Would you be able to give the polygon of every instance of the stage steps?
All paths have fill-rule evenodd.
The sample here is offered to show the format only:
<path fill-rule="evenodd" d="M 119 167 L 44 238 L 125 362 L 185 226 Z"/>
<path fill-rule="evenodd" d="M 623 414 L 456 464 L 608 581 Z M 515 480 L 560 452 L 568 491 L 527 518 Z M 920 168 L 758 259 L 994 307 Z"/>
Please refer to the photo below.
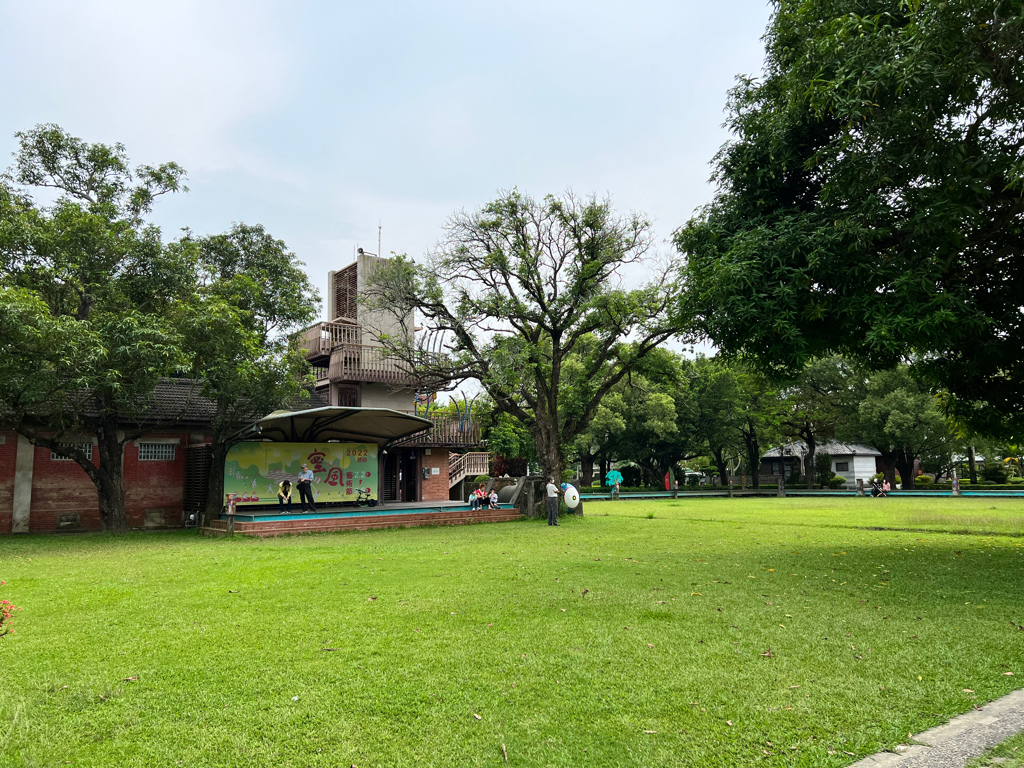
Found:
<path fill-rule="evenodd" d="M 503 505 L 497 510 L 470 510 L 468 506 L 454 508 L 416 511 L 396 510 L 392 513 L 387 512 L 327 514 L 293 516 L 283 515 L 267 515 L 265 519 L 252 519 L 256 516 L 245 515 L 245 520 L 235 518 L 235 534 L 264 537 L 293 534 L 424 526 L 429 525 L 453 525 L 513 521 L 523 519 L 518 510 L 510 505 Z M 227 534 L 227 521 L 223 516 L 201 530 L 205 535 L 222 536 Z"/>

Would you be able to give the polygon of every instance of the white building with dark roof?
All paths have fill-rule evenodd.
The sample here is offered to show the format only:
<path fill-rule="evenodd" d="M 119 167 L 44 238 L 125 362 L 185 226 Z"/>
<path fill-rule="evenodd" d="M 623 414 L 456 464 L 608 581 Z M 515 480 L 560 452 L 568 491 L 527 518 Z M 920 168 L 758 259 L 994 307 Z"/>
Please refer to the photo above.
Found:
<path fill-rule="evenodd" d="M 828 454 L 831 458 L 833 471 L 846 479 L 846 487 L 855 488 L 858 479 L 868 484 L 872 476 L 878 472 L 877 459 L 882 455 L 876 449 L 860 444 L 850 444 L 833 441 L 828 441 L 816 446 L 816 454 Z M 795 467 L 797 472 L 803 474 L 803 467 L 808 451 L 807 444 L 799 440 L 763 453 L 760 470 L 761 482 L 770 482 L 771 478 L 781 476 L 786 477 L 793 473 Z"/>

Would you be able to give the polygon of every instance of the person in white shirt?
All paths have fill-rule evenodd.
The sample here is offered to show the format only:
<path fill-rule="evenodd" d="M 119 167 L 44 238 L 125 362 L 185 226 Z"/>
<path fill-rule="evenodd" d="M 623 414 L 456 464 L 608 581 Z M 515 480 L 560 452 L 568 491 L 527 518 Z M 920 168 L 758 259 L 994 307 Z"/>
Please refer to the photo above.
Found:
<path fill-rule="evenodd" d="M 548 511 L 548 526 L 558 526 L 557 518 L 559 503 L 559 498 L 560 489 L 555 485 L 554 476 L 550 477 L 546 486 L 546 492 Z"/>
<path fill-rule="evenodd" d="M 302 471 L 299 473 L 297 486 L 299 491 L 300 501 L 303 511 L 307 511 L 307 499 L 309 504 L 309 511 L 316 512 L 315 502 L 312 493 L 312 483 L 314 476 L 312 471 L 308 469 L 308 464 L 301 464 Z"/>

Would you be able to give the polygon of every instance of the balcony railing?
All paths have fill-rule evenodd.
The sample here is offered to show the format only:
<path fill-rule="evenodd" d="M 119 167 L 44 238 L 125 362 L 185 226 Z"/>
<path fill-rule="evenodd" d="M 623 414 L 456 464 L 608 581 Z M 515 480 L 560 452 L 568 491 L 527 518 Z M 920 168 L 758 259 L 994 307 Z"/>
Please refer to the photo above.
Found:
<path fill-rule="evenodd" d="M 480 445 L 481 433 L 479 425 L 472 423 L 468 423 L 463 419 L 461 423 L 457 416 L 446 414 L 431 414 L 426 417 L 433 422 L 433 429 L 397 441 L 396 445 L 403 447 L 423 445 L 430 446 L 467 447 Z"/>
<path fill-rule="evenodd" d="M 361 344 L 361 327 L 355 324 L 336 322 L 322 322 L 316 324 L 304 331 L 301 342 L 306 352 L 306 358 L 310 360 L 329 356 L 334 348 L 342 344 L 357 345 Z"/>
<path fill-rule="evenodd" d="M 416 383 L 407 364 L 381 347 L 355 344 L 342 344 L 334 347 L 330 354 L 328 377 L 333 382 L 359 382 L 384 383 L 411 386 Z"/>

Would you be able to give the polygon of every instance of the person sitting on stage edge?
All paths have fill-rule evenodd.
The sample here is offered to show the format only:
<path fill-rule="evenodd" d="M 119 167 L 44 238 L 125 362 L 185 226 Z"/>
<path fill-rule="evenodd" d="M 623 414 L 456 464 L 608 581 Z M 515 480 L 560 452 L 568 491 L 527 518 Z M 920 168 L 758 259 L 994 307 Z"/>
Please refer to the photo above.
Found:
<path fill-rule="evenodd" d="M 470 496 L 470 505 L 472 511 L 480 510 L 482 507 L 483 500 L 485 496 L 485 484 L 481 483 L 478 488 L 473 491 Z"/>
<path fill-rule="evenodd" d="M 287 513 L 291 513 L 292 509 L 292 501 L 291 497 L 292 491 L 292 483 L 288 480 L 284 480 L 279 484 L 279 488 L 277 494 L 279 501 L 280 511 L 281 515 L 286 513 L 286 501 L 287 503 Z"/>
<path fill-rule="evenodd" d="M 298 478 L 298 487 L 301 505 L 303 511 L 307 511 L 306 503 L 308 499 L 309 507 L 309 511 L 316 512 L 316 508 L 311 489 L 313 477 L 313 472 L 309 470 L 307 464 L 301 464 L 302 469 Z"/>

